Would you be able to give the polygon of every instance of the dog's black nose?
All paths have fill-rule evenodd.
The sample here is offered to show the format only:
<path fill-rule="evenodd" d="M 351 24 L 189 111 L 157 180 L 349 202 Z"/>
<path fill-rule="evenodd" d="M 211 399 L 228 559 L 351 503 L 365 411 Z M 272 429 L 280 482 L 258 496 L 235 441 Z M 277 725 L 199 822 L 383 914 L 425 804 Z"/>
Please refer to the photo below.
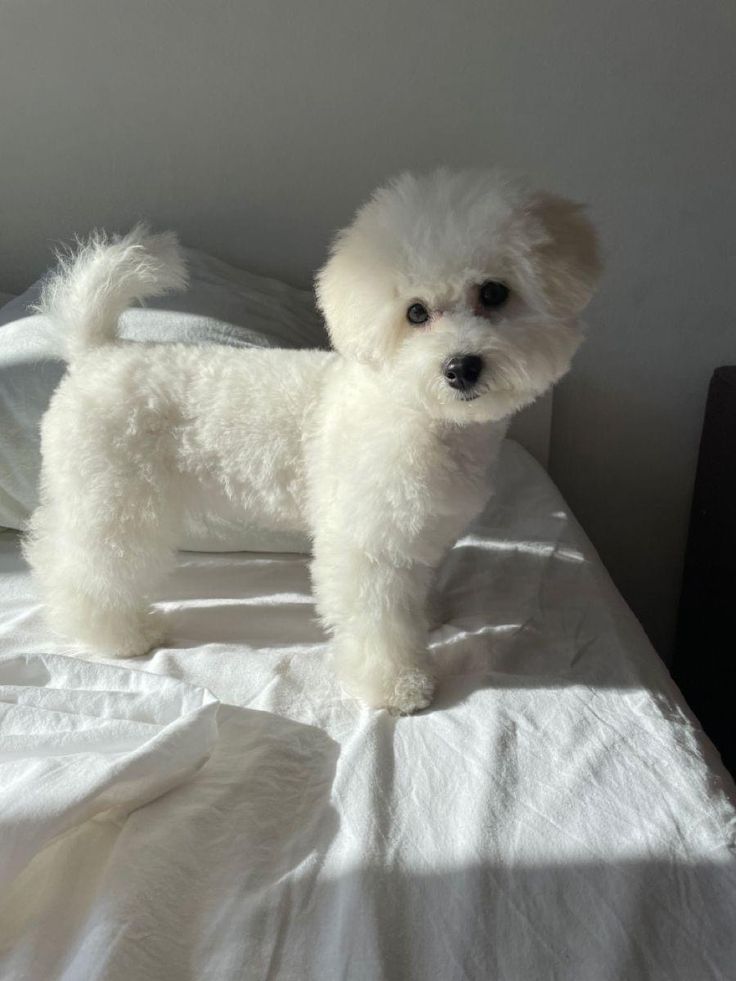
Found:
<path fill-rule="evenodd" d="M 462 391 L 472 388 L 478 380 L 483 368 L 483 359 L 476 355 L 456 355 L 447 360 L 443 367 L 443 374 L 450 387 Z"/>

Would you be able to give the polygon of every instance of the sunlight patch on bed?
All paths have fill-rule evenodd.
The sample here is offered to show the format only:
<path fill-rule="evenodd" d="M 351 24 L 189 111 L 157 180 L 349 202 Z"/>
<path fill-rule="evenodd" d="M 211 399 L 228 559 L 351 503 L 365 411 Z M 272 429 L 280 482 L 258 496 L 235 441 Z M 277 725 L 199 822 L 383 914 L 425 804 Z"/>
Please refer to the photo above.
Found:
<path fill-rule="evenodd" d="M 495 625 L 485 624 L 479 628 L 470 630 L 456 627 L 452 624 L 443 624 L 432 632 L 432 639 L 429 645 L 430 649 L 440 646 L 445 646 L 464 641 L 471 637 L 478 637 L 486 635 L 494 635 L 517 632 L 524 625 L 520 623 L 504 623 Z M 446 631 L 455 631 L 448 636 L 444 635 Z"/>
<path fill-rule="evenodd" d="M 561 547 L 550 543 L 538 542 L 505 541 L 494 539 L 489 539 L 470 534 L 458 540 L 453 547 L 456 549 L 461 548 L 479 548 L 490 551 L 507 552 L 518 552 L 543 557 L 557 558 L 563 561 L 574 562 L 583 562 L 587 560 L 580 551 L 571 548 Z"/>
<path fill-rule="evenodd" d="M 304 605 L 314 605 L 314 597 L 309 594 L 289 592 L 260 595 L 258 596 L 189 598 L 181 600 L 158 601 L 156 607 L 164 610 L 171 609 L 179 609 L 185 607 L 196 609 L 210 607 L 233 606 L 274 606 L 299 604 Z"/>

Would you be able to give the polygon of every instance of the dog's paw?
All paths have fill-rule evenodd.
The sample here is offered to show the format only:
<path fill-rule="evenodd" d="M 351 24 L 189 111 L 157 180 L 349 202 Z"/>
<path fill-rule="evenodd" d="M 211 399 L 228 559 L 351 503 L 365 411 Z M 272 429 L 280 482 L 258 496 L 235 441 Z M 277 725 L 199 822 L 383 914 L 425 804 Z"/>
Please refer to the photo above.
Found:
<path fill-rule="evenodd" d="M 151 631 L 142 633 L 120 641 L 106 656 L 122 659 L 144 657 L 163 644 L 164 638 L 163 632 Z"/>
<path fill-rule="evenodd" d="M 352 692 L 371 708 L 387 710 L 395 715 L 408 715 L 428 707 L 432 700 L 435 684 L 431 675 L 417 668 L 411 668 L 388 679 L 382 679 L 381 683 L 364 683 L 357 691 L 355 686 L 351 686 Z"/>
<path fill-rule="evenodd" d="M 151 611 L 122 625 L 115 623 L 115 630 L 108 629 L 100 632 L 100 636 L 90 640 L 85 646 L 85 655 L 110 659 L 122 659 L 143 657 L 162 644 L 165 636 L 164 625 L 164 617 L 157 611 Z"/>
<path fill-rule="evenodd" d="M 403 715 L 408 715 L 428 707 L 432 700 L 435 686 L 434 680 L 429 674 L 415 669 L 399 676 L 396 680 L 393 690 L 390 694 L 385 707 L 394 714 Z"/>

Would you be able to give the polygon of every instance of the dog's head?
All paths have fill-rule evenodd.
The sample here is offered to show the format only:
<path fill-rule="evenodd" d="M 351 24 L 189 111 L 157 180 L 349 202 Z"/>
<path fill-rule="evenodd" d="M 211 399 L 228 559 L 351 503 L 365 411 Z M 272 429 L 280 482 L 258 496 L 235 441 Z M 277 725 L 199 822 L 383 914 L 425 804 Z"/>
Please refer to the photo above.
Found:
<path fill-rule="evenodd" d="M 330 258 L 317 277 L 317 294 L 334 346 L 344 357 L 369 364 L 385 374 L 396 398 L 418 404 L 433 417 L 461 423 L 501 419 L 532 401 L 564 374 L 582 337 L 577 317 L 592 296 L 600 271 L 595 235 L 580 206 L 558 197 L 536 192 L 497 172 L 450 172 L 443 169 L 426 176 L 402 175 L 374 193 L 350 226 L 337 235 Z"/>

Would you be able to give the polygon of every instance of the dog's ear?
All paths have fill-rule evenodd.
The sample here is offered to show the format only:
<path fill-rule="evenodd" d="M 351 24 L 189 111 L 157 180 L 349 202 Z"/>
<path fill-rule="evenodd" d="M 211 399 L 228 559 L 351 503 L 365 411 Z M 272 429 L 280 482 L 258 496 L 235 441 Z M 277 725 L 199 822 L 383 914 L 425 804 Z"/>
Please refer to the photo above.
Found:
<path fill-rule="evenodd" d="M 575 316 L 583 310 L 594 294 L 602 269 L 596 232 L 586 215 L 584 206 L 555 195 L 539 193 L 532 196 L 526 209 L 530 247 L 527 259 L 531 266 L 532 277 L 542 294 L 545 306 L 557 316 Z"/>
<path fill-rule="evenodd" d="M 324 316 L 333 347 L 345 357 L 368 364 L 381 364 L 389 357 L 397 342 L 398 333 L 390 277 L 384 268 L 376 264 L 376 257 L 354 233 L 353 227 L 349 227 L 337 235 L 327 262 L 318 273 L 316 279 L 316 294 L 318 305 Z"/>

